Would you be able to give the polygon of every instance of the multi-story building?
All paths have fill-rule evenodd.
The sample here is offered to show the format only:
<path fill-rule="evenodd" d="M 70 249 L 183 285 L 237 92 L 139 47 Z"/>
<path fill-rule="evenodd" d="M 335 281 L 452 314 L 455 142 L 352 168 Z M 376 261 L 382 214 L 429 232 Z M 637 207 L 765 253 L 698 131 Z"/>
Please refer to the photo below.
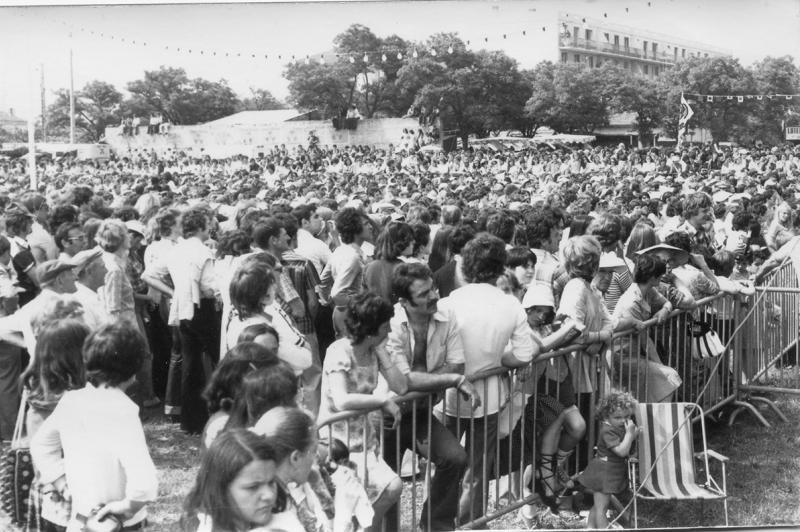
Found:
<path fill-rule="evenodd" d="M 558 46 L 561 62 L 569 62 L 580 63 L 592 68 L 600 67 L 604 62 L 611 62 L 638 75 L 655 78 L 679 61 L 693 56 L 702 57 L 729 56 L 730 52 L 724 49 L 692 41 L 677 38 L 632 27 L 615 24 L 572 13 L 558 12 Z"/>

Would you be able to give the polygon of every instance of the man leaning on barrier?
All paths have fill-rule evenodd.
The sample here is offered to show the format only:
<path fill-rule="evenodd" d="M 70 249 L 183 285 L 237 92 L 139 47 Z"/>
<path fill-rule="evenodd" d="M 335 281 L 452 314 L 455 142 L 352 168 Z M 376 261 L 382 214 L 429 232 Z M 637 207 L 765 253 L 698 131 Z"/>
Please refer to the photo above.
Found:
<path fill-rule="evenodd" d="M 453 387 L 461 392 L 463 399 L 475 407 L 481 405 L 477 389 L 463 376 L 465 363 L 463 346 L 455 314 L 448 306 L 440 304 L 438 292 L 433 284 L 431 270 L 424 264 L 410 263 L 397 266 L 393 273 L 392 288 L 399 301 L 395 306 L 387 347 L 395 365 L 407 377 L 408 391 L 431 392 Z M 429 415 L 430 398 L 401 405 L 404 414 L 397 430 L 385 430 L 384 445 L 384 458 L 393 470 L 398 471 L 397 458 L 416 441 L 416 452 L 428 459 L 436 468 L 428 490 L 429 500 L 424 504 L 419 523 L 421 529 L 427 531 L 454 530 L 459 501 L 459 485 L 467 465 L 467 454 L 454 435 L 446 429 L 438 419 Z M 386 531 L 397 530 L 397 505 L 386 514 Z M 433 394 L 433 403 L 442 397 Z M 411 414 L 416 408 L 416 416 Z"/>

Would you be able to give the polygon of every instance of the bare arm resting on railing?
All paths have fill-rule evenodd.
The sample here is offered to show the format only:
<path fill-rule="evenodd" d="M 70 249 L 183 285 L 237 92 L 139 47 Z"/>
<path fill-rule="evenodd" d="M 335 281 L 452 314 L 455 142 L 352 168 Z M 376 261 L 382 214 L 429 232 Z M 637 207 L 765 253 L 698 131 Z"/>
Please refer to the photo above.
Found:
<path fill-rule="evenodd" d="M 800 237 L 795 237 L 770 256 L 770 258 L 763 263 L 756 273 L 754 278 L 755 284 L 761 284 L 764 277 L 780 265 L 783 261 L 787 259 L 800 241 Z"/>

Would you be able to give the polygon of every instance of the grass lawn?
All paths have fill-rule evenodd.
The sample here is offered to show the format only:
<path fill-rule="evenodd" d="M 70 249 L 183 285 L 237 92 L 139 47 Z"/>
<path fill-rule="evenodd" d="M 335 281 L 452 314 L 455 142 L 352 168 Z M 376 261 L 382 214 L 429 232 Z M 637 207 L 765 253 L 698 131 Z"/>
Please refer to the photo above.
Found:
<path fill-rule="evenodd" d="M 797 502 L 800 491 L 800 456 L 797 451 L 800 440 L 800 397 L 774 396 L 775 401 L 791 422 L 783 423 L 770 411 L 758 405 L 760 411 L 774 426 L 766 430 L 748 413 L 740 413 L 733 427 L 707 423 L 710 448 L 730 458 L 728 466 L 729 516 L 731 526 L 800 525 L 800 506 Z M 197 466 L 199 438 L 183 436 L 177 425 L 171 424 L 154 411 L 146 413 L 144 423 L 151 454 L 159 473 L 159 498 L 150 508 L 150 532 L 178 531 L 182 500 L 192 485 Z M 676 502 L 660 502 L 640 501 L 639 506 L 639 525 L 643 528 L 714 526 L 724 525 L 722 502 L 710 501 L 701 506 L 698 501 Z M 522 523 L 513 512 L 489 524 L 495 529 L 520 529 Z M 411 522 L 411 483 L 407 481 L 402 514 L 407 525 Z M 0 516 L 0 530 L 15 530 L 4 516 Z M 578 522 L 567 523 L 561 522 L 561 526 L 580 527 Z M 422 500 L 421 487 L 417 496 L 418 505 Z"/>

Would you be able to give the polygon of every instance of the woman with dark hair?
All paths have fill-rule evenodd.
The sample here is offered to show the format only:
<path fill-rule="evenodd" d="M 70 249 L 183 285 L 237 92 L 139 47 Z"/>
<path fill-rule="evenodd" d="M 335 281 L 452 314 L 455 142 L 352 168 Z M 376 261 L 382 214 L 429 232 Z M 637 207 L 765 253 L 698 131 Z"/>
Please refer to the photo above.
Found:
<path fill-rule="evenodd" d="M 28 394 L 27 402 L 29 406 L 25 420 L 25 424 L 28 438 L 33 438 L 41 425 L 51 414 L 64 394 L 69 391 L 82 389 L 86 384 L 86 370 L 82 355 L 83 344 L 90 333 L 89 328 L 81 321 L 74 319 L 66 319 L 49 323 L 39 330 L 37 339 L 36 352 L 31 363 L 23 374 L 21 380 Z M 52 486 L 41 486 L 36 478 L 32 486 L 37 486 L 37 511 L 44 514 L 43 520 L 57 526 L 67 527 L 71 507 L 69 502 L 59 497 L 43 496 L 44 491 L 51 491 Z"/>
<path fill-rule="evenodd" d="M 207 449 L 211 442 L 227 423 L 236 395 L 240 390 L 245 375 L 251 371 L 277 365 L 280 361 L 276 355 L 260 345 L 253 342 L 244 342 L 236 345 L 218 365 L 202 395 L 206 403 L 210 416 L 201 436 L 201 454 Z"/>
<path fill-rule="evenodd" d="M 574 216 L 570 224 L 568 237 L 570 238 L 585 235 L 592 221 L 592 219 L 589 215 L 580 214 L 575 216 Z"/>
<path fill-rule="evenodd" d="M 272 518 L 273 511 L 283 511 L 286 502 L 284 497 L 280 497 L 277 482 L 277 463 L 272 446 L 263 438 L 248 430 L 235 430 L 222 434 L 215 440 L 203 458 L 193 487 L 185 499 L 181 525 L 184 532 L 245 532 L 267 525 Z"/>
<path fill-rule="evenodd" d="M 142 527 L 147 517 L 146 504 L 156 499 L 158 484 L 156 470 L 149 454 L 137 406 L 124 393 L 134 382 L 147 350 L 145 340 L 133 326 L 120 322 L 102 327 L 91 334 L 84 343 L 83 351 L 88 383 L 84 389 L 65 392 L 54 411 L 43 423 L 31 443 L 31 453 L 34 463 L 41 473 L 41 484 L 52 484 L 55 492 L 63 498 L 67 486 L 72 498 L 72 513 L 67 530 L 81 530 L 92 510 L 99 505 L 98 518 L 102 519 L 109 515 L 117 515 L 125 527 Z"/>
<path fill-rule="evenodd" d="M 431 227 L 426 223 L 420 222 L 416 222 L 410 224 L 414 234 L 414 240 L 413 249 L 411 255 L 402 259 L 406 262 L 415 262 L 427 264 L 431 251 Z"/>
<path fill-rule="evenodd" d="M 412 255 L 414 243 L 414 232 L 409 224 L 402 222 L 391 222 L 386 225 L 377 238 L 375 247 L 374 260 L 366 267 L 364 278 L 367 289 L 389 300 L 394 305 L 397 300 L 392 291 L 392 275 L 396 267 L 404 262 L 400 258 Z"/>
<path fill-rule="evenodd" d="M 639 258 L 637 252 L 643 249 L 649 248 L 658 244 L 659 242 L 654 229 L 648 225 L 643 223 L 639 223 L 634 226 L 626 245 L 624 257 L 630 271 L 634 271 L 636 260 Z"/>
<path fill-rule="evenodd" d="M 274 327 L 281 338 L 277 356 L 291 365 L 298 374 L 311 365 L 313 357 L 302 336 L 291 325 L 283 315 L 274 316 L 266 311 L 266 307 L 271 307 L 275 297 L 276 285 L 273 270 L 251 259 L 247 261 L 235 272 L 229 288 L 232 305 L 234 310 L 228 322 L 225 333 L 227 348 L 235 346 L 242 331 L 249 326 L 261 323 L 266 323 Z"/>
<path fill-rule="evenodd" d="M 443 225 L 436 233 L 434 237 L 428 262 L 429 266 L 434 273 L 452 259 L 452 253 L 450 247 L 450 242 L 452 234 L 455 230 L 455 226 L 451 225 Z"/>
<path fill-rule="evenodd" d="M 613 385 L 628 389 L 637 400 L 644 402 L 669 402 L 682 382 L 677 371 L 661 363 L 656 347 L 645 331 L 622 338 L 614 344 L 615 380 L 620 379 Z M 673 309 L 672 304 L 656 290 L 667 271 L 666 264 L 660 258 L 645 254 L 639 256 L 634 275 L 634 283 L 621 298 L 613 314 L 615 318 L 643 321 L 655 318 L 658 324 L 665 323 Z"/>
<path fill-rule="evenodd" d="M 314 468 L 318 459 L 318 428 L 308 412 L 298 408 L 277 407 L 264 414 L 252 429 L 256 433 L 262 435 L 276 451 L 278 486 L 287 496 L 287 505 L 285 511 L 273 514 L 273 519 L 263 532 L 295 530 L 331 530 L 335 532 L 351 532 L 353 521 L 354 511 L 360 498 L 367 496 L 354 471 L 347 467 L 338 468 L 332 478 L 336 487 L 335 496 L 332 501 L 334 517 L 330 521 L 318 494 L 320 489 L 324 489 L 326 502 L 330 500 L 330 495 L 322 483 L 320 475 Z M 370 523 L 359 523 L 364 527 Z"/>
<path fill-rule="evenodd" d="M 407 392 L 406 378 L 393 363 L 386 348 L 391 319 L 395 312 L 388 300 L 370 292 L 364 292 L 351 299 L 344 314 L 347 337 L 336 341 L 329 347 L 323 364 L 321 420 L 325 420 L 334 413 L 346 410 L 364 410 L 371 411 L 363 416 L 331 424 L 329 435 L 348 443 L 353 461 L 367 464 L 368 479 L 367 492 L 375 513 L 374 526 L 379 525 L 383 516 L 399 499 L 402 489 L 402 484 L 399 478 L 378 455 L 378 438 L 374 431 L 367 428 L 379 422 L 379 414 L 374 409 L 381 408 L 395 419 L 395 429 L 401 417 L 400 409 L 388 395 L 389 390 L 401 395 Z M 378 373 L 384 377 L 389 389 L 379 385 Z"/>
<path fill-rule="evenodd" d="M 261 416 L 273 408 L 280 406 L 297 407 L 299 386 L 297 379 L 290 366 L 282 361 L 278 363 L 248 372 L 244 376 L 229 411 L 230 416 L 225 426 L 225 431 L 237 428 L 252 428 Z"/>

